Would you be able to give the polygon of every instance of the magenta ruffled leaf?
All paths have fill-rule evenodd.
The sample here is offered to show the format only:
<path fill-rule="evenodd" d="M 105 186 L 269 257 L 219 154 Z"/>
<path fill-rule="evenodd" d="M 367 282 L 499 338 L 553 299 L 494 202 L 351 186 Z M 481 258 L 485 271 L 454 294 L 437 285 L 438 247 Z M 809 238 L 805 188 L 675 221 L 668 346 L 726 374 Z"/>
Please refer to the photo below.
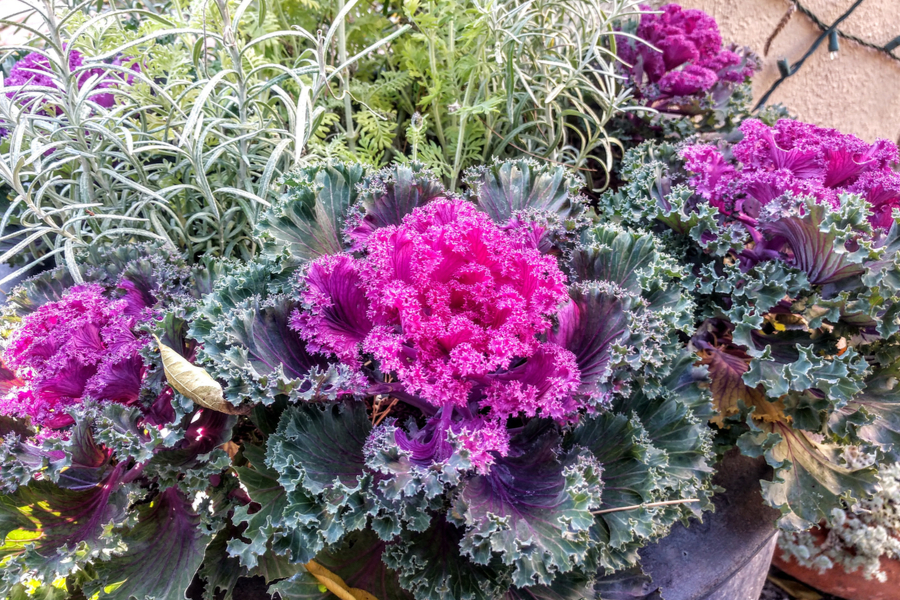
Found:
<path fill-rule="evenodd" d="M 42 109 L 46 105 L 46 100 L 34 100 L 37 94 L 47 94 L 47 88 L 63 91 L 65 86 L 59 66 L 41 53 L 33 52 L 26 55 L 15 63 L 4 83 L 5 88 L 14 88 L 6 95 L 19 104 L 32 110 Z M 79 88 L 89 85 L 91 90 L 99 92 L 90 95 L 88 99 L 96 106 L 108 109 L 115 105 L 115 95 L 111 92 L 100 92 L 104 89 L 115 89 L 124 84 L 130 86 L 133 82 L 133 76 L 124 76 L 117 70 L 100 66 L 92 67 L 84 64 L 85 57 L 78 50 L 67 48 L 62 59 L 68 63 L 68 70 L 75 79 Z M 117 57 L 113 63 L 118 66 L 131 61 L 128 57 Z M 136 72 L 140 71 L 139 65 L 135 63 L 129 68 Z"/>
<path fill-rule="evenodd" d="M 373 323 L 367 314 L 369 306 L 361 281 L 358 262 L 346 254 L 321 258 L 311 263 L 301 279 L 305 287 L 300 297 L 305 310 L 293 312 L 290 327 L 305 339 L 310 351 L 336 355 L 343 363 L 355 366 L 359 364 L 360 346 L 373 327 Z"/>
<path fill-rule="evenodd" d="M 743 139 L 732 147 L 732 153 L 740 168 L 725 161 L 722 152 L 709 145 L 690 146 L 682 150 L 687 170 L 697 175 L 691 180 L 700 195 L 724 212 L 748 224 L 753 224 L 759 213 L 759 207 L 780 199 L 786 194 L 814 197 L 818 203 L 839 209 L 846 203 L 841 194 L 853 193 L 863 197 L 868 204 L 870 213 L 868 219 L 870 226 L 887 230 L 893 224 L 892 209 L 900 205 L 900 175 L 893 169 L 900 161 L 900 154 L 893 143 L 883 139 L 871 144 L 852 135 L 789 119 L 780 119 L 773 128 L 756 119 L 747 119 L 741 125 Z"/>
<path fill-rule="evenodd" d="M 22 384 L 6 395 L 2 402 L 2 413 L 28 415 L 34 424 L 49 429 L 58 429 L 73 424 L 68 411 L 81 405 L 84 398 L 128 404 L 137 402 L 143 382 L 144 366 L 139 351 L 148 343 L 146 334 L 134 334 L 141 318 L 127 314 L 127 301 L 111 299 L 100 284 L 87 284 L 66 289 L 58 300 L 45 303 L 26 314 L 15 326 L 4 354 L 7 366 L 16 373 Z"/>
<path fill-rule="evenodd" d="M 541 254 L 537 249 L 518 246 L 514 238 L 471 204 L 460 200 L 436 200 L 409 213 L 400 227 L 380 229 L 368 242 L 366 259 L 359 259 L 362 286 L 375 326 L 364 339 L 361 349 L 375 358 L 381 372 L 394 375 L 404 395 L 400 398 L 432 410 L 448 404 L 464 406 L 473 390 L 486 388 L 484 406 L 494 424 L 514 413 L 534 414 L 539 406 L 555 414 L 563 409 L 569 389 L 577 385 L 577 371 L 557 349 L 545 349 L 537 336 L 550 328 L 550 318 L 567 296 L 564 276 L 554 257 Z M 543 392 L 530 385 L 540 376 L 527 361 L 534 356 L 535 363 L 553 355 L 555 360 L 544 362 L 558 370 Z M 525 359 L 525 365 L 515 373 L 509 372 Z M 501 434 L 495 441 L 502 446 Z"/>

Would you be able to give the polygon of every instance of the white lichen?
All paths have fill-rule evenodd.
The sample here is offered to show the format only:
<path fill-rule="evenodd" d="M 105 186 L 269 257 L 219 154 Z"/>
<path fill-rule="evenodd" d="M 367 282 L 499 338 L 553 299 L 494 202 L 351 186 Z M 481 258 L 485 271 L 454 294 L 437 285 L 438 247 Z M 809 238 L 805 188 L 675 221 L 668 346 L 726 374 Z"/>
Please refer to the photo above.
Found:
<path fill-rule="evenodd" d="M 848 574 L 861 569 L 865 578 L 886 581 L 886 576 L 880 567 L 880 557 L 900 558 L 900 464 L 879 466 L 879 487 L 873 498 L 860 501 L 857 506 L 833 509 L 825 540 L 821 542 L 809 532 L 781 533 L 778 546 L 784 551 L 784 558 L 793 557 L 799 565 L 823 572 L 839 564 Z M 849 463 L 857 457 L 846 457 Z"/>

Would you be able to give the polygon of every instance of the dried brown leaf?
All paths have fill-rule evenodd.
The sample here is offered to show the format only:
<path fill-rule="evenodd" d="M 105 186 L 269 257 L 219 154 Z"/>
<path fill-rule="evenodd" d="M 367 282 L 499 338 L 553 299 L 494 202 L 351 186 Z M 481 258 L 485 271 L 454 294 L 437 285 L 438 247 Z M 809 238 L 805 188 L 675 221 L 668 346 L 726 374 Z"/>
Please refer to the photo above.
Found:
<path fill-rule="evenodd" d="M 222 386 L 203 369 L 192 364 L 173 349 L 161 343 L 158 337 L 154 336 L 160 351 L 166 378 L 168 382 L 174 389 L 200 406 L 212 410 L 228 414 L 246 414 L 249 410 L 235 407 L 225 400 Z"/>

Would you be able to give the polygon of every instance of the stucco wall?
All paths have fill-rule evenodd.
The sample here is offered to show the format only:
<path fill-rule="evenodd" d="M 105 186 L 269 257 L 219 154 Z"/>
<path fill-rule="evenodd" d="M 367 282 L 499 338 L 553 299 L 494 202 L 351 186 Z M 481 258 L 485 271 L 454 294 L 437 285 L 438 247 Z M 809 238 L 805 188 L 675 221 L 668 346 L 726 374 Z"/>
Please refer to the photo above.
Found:
<path fill-rule="evenodd" d="M 802 120 L 852 133 L 870 141 L 881 137 L 896 141 L 900 135 L 900 63 L 877 51 L 863 47 L 849 40 L 840 39 L 840 51 L 836 59 L 830 60 L 826 39 L 797 73 L 781 84 L 769 101 L 773 103 L 780 102 Z M 788 8 L 789 0 L 674 0 L 683 6 L 702 9 L 716 18 L 724 40 L 749 46 L 761 56 L 766 41 Z M 773 43 L 767 57 L 763 57 L 763 67 L 753 80 L 754 94 L 758 99 L 780 75 L 776 63 L 781 58 L 787 58 L 792 63 L 802 56 L 821 32 L 805 15 L 797 11 Z M 900 34 L 900 0 L 866 0 L 838 29 L 879 45 L 885 44 Z M 851 6 L 854 0 L 803 0 L 803 4 L 829 25 Z"/>

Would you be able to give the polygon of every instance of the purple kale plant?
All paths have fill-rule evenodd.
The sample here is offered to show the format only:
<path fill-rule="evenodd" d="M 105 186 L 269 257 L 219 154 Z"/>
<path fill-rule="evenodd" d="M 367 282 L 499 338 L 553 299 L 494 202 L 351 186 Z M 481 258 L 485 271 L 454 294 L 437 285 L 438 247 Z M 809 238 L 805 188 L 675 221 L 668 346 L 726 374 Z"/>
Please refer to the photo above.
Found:
<path fill-rule="evenodd" d="M 850 134 L 789 119 L 782 119 L 771 127 L 758 120 L 748 119 L 741 124 L 743 139 L 729 149 L 733 161 L 727 160 L 722 151 L 711 145 L 688 146 L 683 151 L 686 169 L 695 175 L 690 182 L 702 197 L 726 215 L 749 222 L 769 203 L 788 194 L 813 197 L 819 203 L 835 208 L 841 205 L 841 194 L 857 194 L 866 201 L 870 212 L 869 221 L 872 227 L 887 231 L 893 224 L 892 210 L 900 205 L 900 174 L 896 170 L 900 162 L 900 154 L 895 144 L 885 139 L 870 144 Z"/>
<path fill-rule="evenodd" d="M 896 209 L 900 207 L 900 178 L 897 146 L 883 139 L 872 144 L 834 130 L 783 118 L 770 127 L 758 119 L 744 121 L 737 143 L 680 145 L 646 143 L 628 152 L 623 170 L 627 183 L 600 203 L 605 219 L 658 232 L 667 239 L 666 247 L 690 275 L 683 280 L 696 306 L 694 331 L 688 346 L 708 370 L 716 415 L 712 420 L 721 448 L 737 447 L 748 456 L 763 456 L 775 470 L 775 480 L 761 483 L 765 499 L 782 513 L 781 527 L 800 531 L 828 521 L 835 510 L 870 498 L 878 483 L 874 463 L 898 460 L 897 348 L 900 343 L 900 234 Z"/>
<path fill-rule="evenodd" d="M 619 50 L 619 57 L 628 65 L 627 70 L 637 98 L 652 108 L 660 108 L 670 104 L 679 104 L 678 98 L 706 95 L 718 86 L 726 87 L 745 82 L 757 68 L 756 61 L 745 52 L 733 48 L 724 48 L 718 25 L 711 16 L 700 10 L 683 8 L 676 4 L 667 4 L 655 12 L 648 6 L 641 4 L 641 9 L 646 11 L 641 17 L 635 35 L 639 40 L 628 40 L 622 43 Z"/>
<path fill-rule="evenodd" d="M 750 79 L 760 66 L 759 58 L 747 48 L 742 48 L 732 44 L 724 45 L 716 21 L 703 11 L 683 8 L 675 4 L 668 4 L 655 11 L 644 5 L 639 19 L 624 23 L 617 41 L 617 53 L 621 61 L 620 70 L 632 92 L 637 106 L 612 120 L 611 129 L 626 145 L 636 145 L 649 140 L 665 140 L 676 142 L 701 135 L 707 140 L 712 136 L 723 136 L 733 139 L 740 124 L 753 116 L 770 122 L 788 114 L 781 106 L 767 107 L 757 114 L 751 111 L 752 93 Z"/>
<path fill-rule="evenodd" d="M 184 339 L 185 322 L 159 310 L 196 299 L 216 275 L 216 265 L 189 267 L 157 248 L 133 245 L 78 253 L 86 283 L 76 284 L 66 269 L 51 270 L 25 282 L 9 295 L 3 318 L 9 335 L 4 344 L 0 388 L 5 394 L 0 409 L 0 494 L 11 525 L 6 529 L 0 595 L 13 598 L 25 593 L 25 585 L 47 589 L 64 581 L 68 594 L 100 595 L 125 600 L 134 597 L 161 599 L 182 597 L 203 562 L 213 533 L 225 525 L 223 516 L 214 516 L 212 497 L 230 507 L 248 503 L 229 470 L 230 458 L 221 446 L 231 438 L 235 417 L 199 407 L 173 393 L 162 375 L 158 353 L 150 345 L 150 329 L 185 360 L 193 358 L 194 348 Z"/>
<path fill-rule="evenodd" d="M 236 469 L 250 503 L 234 507 L 234 529 L 222 538 L 235 573 L 254 574 L 274 560 L 323 565 L 351 585 L 385 599 L 489 598 L 506 593 L 547 595 L 560 586 L 593 598 L 592 583 L 606 574 L 636 565 L 637 549 L 667 531 L 671 523 L 710 506 L 709 396 L 699 386 L 705 374 L 681 343 L 678 328 L 691 312 L 674 283 L 679 277 L 650 235 L 590 222 L 580 181 L 560 168 L 519 159 L 468 171 L 465 199 L 446 192 L 438 178 L 417 163 L 367 174 L 359 165 L 334 162 L 311 166 L 286 177 L 286 192 L 261 218 L 257 231 L 264 255 L 254 262 L 228 266 L 211 291 L 194 306 L 188 336 L 197 346 L 197 363 L 222 384 L 226 401 L 249 414 L 256 432 L 242 450 L 249 463 Z M 303 570 L 269 588 L 284 596 L 320 593 L 314 577 Z M 206 585 L 232 586 L 223 574 L 210 571 Z M 656 507 L 654 502 L 685 497 L 700 501 Z M 670 455 L 679 466 L 663 477 L 660 470 Z M 653 526 L 634 528 L 635 518 Z M 646 582 L 635 576 L 635 590 Z"/>
<path fill-rule="evenodd" d="M 363 246 L 364 258 L 356 259 L 347 255 L 326 256 L 311 263 L 302 276 L 302 302 L 308 309 L 295 311 L 291 325 L 317 351 L 335 355 L 348 365 L 359 366 L 364 353 L 376 360 L 382 372 L 395 374 L 398 384 L 396 394 L 422 399 L 427 412 L 454 413 L 463 421 L 455 426 L 476 467 L 486 471 L 496 456 L 505 456 L 510 448 L 506 420 L 520 415 L 570 421 L 583 404 L 573 396 L 580 384 L 580 373 L 573 352 L 545 338 L 568 299 L 566 280 L 555 259 L 522 242 L 520 237 L 502 229 L 468 200 L 438 199 L 405 215 L 400 225 L 379 228 Z"/>
<path fill-rule="evenodd" d="M 139 351 L 147 344 L 147 336 L 136 331 L 136 327 L 147 317 L 147 307 L 129 283 L 125 285 L 132 288 L 123 299 L 110 299 L 98 283 L 69 288 L 60 300 L 45 304 L 23 318 L 20 326 L 13 332 L 3 353 L 4 363 L 17 374 L 21 384 L 13 389 L 2 401 L 1 413 L 12 416 L 29 416 L 32 424 L 42 429 L 59 429 L 75 423 L 67 409 L 80 404 L 85 397 L 100 401 L 134 404 L 138 399 L 145 367 Z"/>

